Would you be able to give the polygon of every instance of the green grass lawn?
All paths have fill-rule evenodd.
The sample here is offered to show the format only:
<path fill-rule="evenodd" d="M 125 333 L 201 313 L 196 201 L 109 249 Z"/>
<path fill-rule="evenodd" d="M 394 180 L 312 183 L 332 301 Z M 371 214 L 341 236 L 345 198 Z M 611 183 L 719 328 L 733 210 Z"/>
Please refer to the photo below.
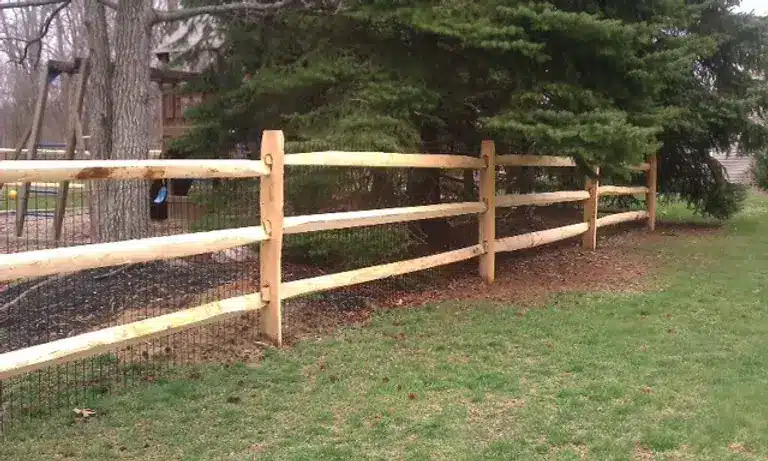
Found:
<path fill-rule="evenodd" d="M 29 195 L 28 210 L 55 210 L 56 203 L 57 199 L 56 195 L 41 194 L 33 192 Z M 8 195 L 9 190 L 13 189 L 18 190 L 18 188 L 13 188 L 3 187 L 0 191 L 0 211 L 7 210 L 15 210 L 18 202 L 14 199 L 11 199 Z M 84 194 L 81 190 L 71 189 L 68 194 L 67 206 L 70 208 L 75 207 L 81 207 L 85 206 Z"/>
<path fill-rule="evenodd" d="M 261 364 L 178 371 L 183 379 L 161 382 L 94 401 L 92 407 L 98 415 L 83 421 L 70 412 L 24 424 L 0 444 L 0 459 L 36 460 L 67 459 L 299 460 L 428 459 L 471 460 L 531 459 L 562 460 L 758 460 L 768 456 L 768 264 L 768 198 L 752 196 L 745 211 L 730 223 L 726 233 L 668 239 L 641 249 L 662 256 L 663 266 L 656 270 L 662 288 L 642 294 L 589 293 L 552 296 L 542 308 L 521 310 L 512 305 L 452 303 L 377 313 L 369 327 L 348 327 L 325 339 L 303 342 L 289 350 L 270 350 Z M 682 208 L 665 208 L 662 215 L 681 220 Z"/>

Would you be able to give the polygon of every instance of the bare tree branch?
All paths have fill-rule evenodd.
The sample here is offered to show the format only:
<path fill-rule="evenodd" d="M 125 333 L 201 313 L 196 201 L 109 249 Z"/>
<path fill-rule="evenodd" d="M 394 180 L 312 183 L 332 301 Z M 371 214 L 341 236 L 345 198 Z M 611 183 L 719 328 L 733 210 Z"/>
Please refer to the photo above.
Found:
<path fill-rule="evenodd" d="M 19 63 L 23 62 L 26 58 L 30 47 L 35 44 L 39 43 L 48 33 L 51 24 L 58 14 L 71 3 L 71 0 L 66 0 L 58 5 L 45 20 L 38 35 L 30 39 L 26 39 L 26 44 L 19 60 Z M 37 50 L 36 62 L 39 62 L 42 51 L 42 46 L 39 46 Z"/>
<path fill-rule="evenodd" d="M 30 0 L 26 1 L 17 2 L 9 3 L 0 3 L 0 10 L 7 9 L 20 8 L 42 6 L 51 5 L 61 3 L 70 3 L 71 0 Z"/>
<path fill-rule="evenodd" d="M 266 13 L 273 12 L 296 3 L 296 0 L 278 0 L 268 3 L 264 3 L 253 1 L 241 2 L 218 5 L 214 5 L 180 9 L 172 11 L 156 11 L 156 16 L 153 23 L 176 21 L 183 20 L 206 14 L 215 14 L 239 11 L 248 11 Z"/>

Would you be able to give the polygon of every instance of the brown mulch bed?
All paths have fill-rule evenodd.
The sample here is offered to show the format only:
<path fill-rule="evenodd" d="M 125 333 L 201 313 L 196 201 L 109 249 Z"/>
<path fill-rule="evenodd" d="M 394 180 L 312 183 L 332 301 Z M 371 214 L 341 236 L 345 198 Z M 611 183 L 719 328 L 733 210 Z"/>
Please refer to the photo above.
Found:
<path fill-rule="evenodd" d="M 662 246 L 670 239 L 722 232 L 719 228 L 687 225 L 660 225 L 656 233 L 647 233 L 639 223 L 600 230 L 598 251 L 583 251 L 576 239 L 525 251 L 497 255 L 496 282 L 485 286 L 477 276 L 477 260 L 424 272 L 337 290 L 287 302 L 284 307 L 286 344 L 290 345 L 303 338 L 324 335 L 343 325 L 365 325 L 376 309 L 414 307 L 430 303 L 450 300 L 500 302 L 529 307 L 539 304 L 551 293 L 609 291 L 636 292 L 654 288 L 656 282 L 652 276 L 663 255 L 661 251 L 652 251 L 655 245 Z M 181 265 L 154 263 L 132 266 L 114 277 L 98 279 L 104 269 L 82 273 L 55 288 L 32 293 L 25 302 L 0 314 L 0 334 L 5 328 L 5 350 L 11 350 L 113 325 L 119 325 L 258 290 L 258 261 L 251 260 L 232 264 L 217 264 L 207 257 L 196 257 Z M 258 315 L 251 315 L 198 328 L 124 349 L 121 354 L 125 357 L 160 358 L 174 362 L 226 362 L 258 360 L 265 346 L 258 334 Z M 537 209 L 535 216 L 524 209 L 499 216 L 498 231 L 501 237 L 561 226 L 581 221 L 580 210 L 547 207 Z M 283 280 L 298 280 L 324 274 L 319 268 L 285 262 Z M 447 239 L 463 246 L 476 241 L 477 223 L 469 222 Z M 8 301 L 29 287 L 27 282 L 0 292 L 0 301 Z"/>
<path fill-rule="evenodd" d="M 663 251 L 653 251 L 655 245 L 661 247 L 671 239 L 709 236 L 722 232 L 718 227 L 661 224 L 655 233 L 648 233 L 643 226 L 629 224 L 603 231 L 599 239 L 597 251 L 584 251 L 575 239 L 541 248 L 497 256 L 496 283 L 485 286 L 478 278 L 476 261 L 455 265 L 449 268 L 429 271 L 422 277 L 403 276 L 404 283 L 394 283 L 390 280 L 350 287 L 319 295 L 287 302 L 285 306 L 285 339 L 288 346 L 302 339 L 326 335 L 345 325 L 367 325 L 374 310 L 417 307 L 430 303 L 452 300 L 509 303 L 532 309 L 540 304 L 551 294 L 567 292 L 639 292 L 658 288 L 659 281 L 653 274 L 663 262 Z M 258 362 L 266 345 L 257 335 L 257 315 L 252 317 L 199 328 L 193 343 L 185 339 L 185 334 L 175 335 L 176 350 L 184 350 L 197 362 Z M 253 280 L 239 282 L 237 292 L 246 293 L 256 289 Z M 321 274 L 316 270 L 302 267 L 299 279 Z"/>

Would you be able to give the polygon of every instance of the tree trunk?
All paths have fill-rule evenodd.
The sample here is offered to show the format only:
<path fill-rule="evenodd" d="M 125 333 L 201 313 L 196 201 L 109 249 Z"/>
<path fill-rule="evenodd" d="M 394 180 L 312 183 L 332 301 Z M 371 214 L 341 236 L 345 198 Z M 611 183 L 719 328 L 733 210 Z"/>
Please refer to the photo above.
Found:
<path fill-rule="evenodd" d="M 112 159 L 148 159 L 150 137 L 149 108 L 151 33 L 151 0 L 132 0 L 119 2 L 116 19 L 118 27 L 115 38 L 116 57 L 112 88 L 113 100 Z M 113 181 L 113 186 L 108 189 L 105 199 L 111 214 L 100 223 L 107 238 L 123 240 L 147 237 L 149 229 L 149 181 L 145 180 Z"/>
<path fill-rule="evenodd" d="M 463 200 L 468 201 L 475 201 L 479 200 L 477 188 L 475 182 L 475 170 L 464 170 L 463 175 Z"/>
<path fill-rule="evenodd" d="M 515 167 L 513 168 L 507 168 L 507 178 L 508 180 L 506 188 L 507 193 L 520 193 L 524 194 L 533 192 L 535 185 L 535 175 L 536 171 L 534 167 Z"/>
<path fill-rule="evenodd" d="M 120 1 L 118 5 L 114 43 L 117 50 L 114 69 L 110 69 L 109 40 L 104 7 L 95 0 L 86 0 L 86 13 L 90 55 L 92 60 L 90 109 L 91 115 L 89 149 L 94 159 L 148 159 L 150 115 L 149 107 L 151 27 L 150 23 L 151 0 Z M 91 185 L 91 221 L 92 239 L 101 242 L 123 240 L 146 237 L 149 233 L 149 180 L 128 180 L 124 181 L 99 181 Z"/>
<path fill-rule="evenodd" d="M 91 69 L 88 85 L 88 122 L 90 139 L 87 145 L 92 159 L 110 159 L 112 151 L 112 125 L 113 120 L 109 38 L 107 27 L 105 7 L 94 0 L 86 0 L 85 9 L 85 21 Z M 91 239 L 96 242 L 110 241 L 102 223 L 108 221 L 111 210 L 105 194 L 112 187 L 110 181 L 88 181 L 90 214 Z"/>

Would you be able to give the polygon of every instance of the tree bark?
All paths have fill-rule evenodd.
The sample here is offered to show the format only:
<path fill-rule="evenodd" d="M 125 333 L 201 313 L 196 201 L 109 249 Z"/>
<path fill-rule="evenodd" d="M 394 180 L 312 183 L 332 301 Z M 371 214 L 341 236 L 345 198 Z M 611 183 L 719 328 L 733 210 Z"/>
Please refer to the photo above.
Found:
<path fill-rule="evenodd" d="M 87 145 L 92 159 L 110 159 L 112 151 L 112 138 L 113 114 L 110 60 L 110 43 L 107 25 L 105 7 L 96 0 L 85 0 L 85 21 L 88 47 L 91 65 L 91 70 L 88 86 L 88 103 L 90 140 Z M 110 240 L 102 224 L 108 220 L 111 211 L 110 204 L 106 197 L 113 181 L 88 181 L 89 193 L 91 239 L 97 242 L 105 242 Z"/>
<path fill-rule="evenodd" d="M 116 19 L 118 27 L 115 37 L 116 56 L 112 89 L 113 102 L 112 159 L 147 159 L 149 151 L 150 127 L 150 112 L 149 107 L 152 0 L 132 0 L 119 2 Z M 146 237 L 149 232 L 149 180 L 129 180 L 125 181 L 113 181 L 104 198 L 110 211 L 109 216 L 100 223 L 104 235 L 110 240 L 124 240 Z"/>

